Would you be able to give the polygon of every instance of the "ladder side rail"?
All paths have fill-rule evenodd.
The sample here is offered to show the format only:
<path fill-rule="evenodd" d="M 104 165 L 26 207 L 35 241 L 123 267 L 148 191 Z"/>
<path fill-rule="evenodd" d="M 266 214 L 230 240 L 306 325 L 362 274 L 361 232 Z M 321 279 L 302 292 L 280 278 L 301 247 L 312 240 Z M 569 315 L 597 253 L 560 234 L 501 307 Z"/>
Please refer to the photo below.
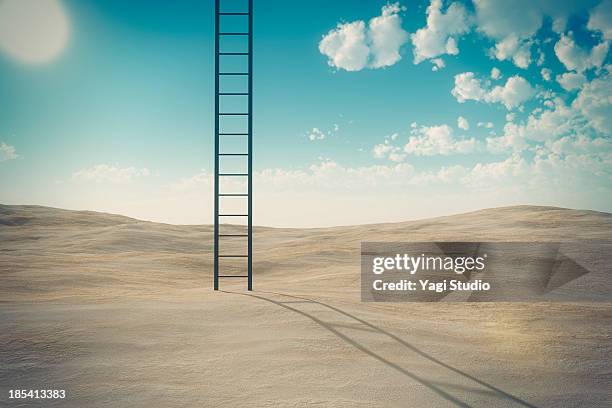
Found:
<path fill-rule="evenodd" d="M 215 155 L 215 159 L 214 202 L 214 290 L 219 290 L 219 42 L 220 0 L 215 0 Z"/>
<path fill-rule="evenodd" d="M 252 162 L 253 134 L 252 117 L 253 113 L 252 108 L 253 88 L 252 90 L 253 80 L 253 0 L 248 0 L 249 13 L 248 16 L 248 78 L 248 110 L 249 114 L 248 119 L 248 202 L 248 264 L 248 290 L 252 291 L 253 272 L 252 269 L 252 186 Z"/>

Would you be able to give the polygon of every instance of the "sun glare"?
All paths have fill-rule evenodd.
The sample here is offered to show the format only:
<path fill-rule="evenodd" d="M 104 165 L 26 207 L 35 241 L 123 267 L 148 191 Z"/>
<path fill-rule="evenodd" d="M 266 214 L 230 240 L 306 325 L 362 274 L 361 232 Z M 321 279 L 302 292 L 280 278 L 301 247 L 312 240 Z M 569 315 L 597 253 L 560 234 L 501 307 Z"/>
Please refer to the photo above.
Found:
<path fill-rule="evenodd" d="M 64 49 L 69 40 L 70 28 L 69 20 L 62 4 L 57 0 L 5 0 L 0 2 L 0 51 L 7 55 L 25 63 L 38 64 L 49 62 L 59 55 Z"/>

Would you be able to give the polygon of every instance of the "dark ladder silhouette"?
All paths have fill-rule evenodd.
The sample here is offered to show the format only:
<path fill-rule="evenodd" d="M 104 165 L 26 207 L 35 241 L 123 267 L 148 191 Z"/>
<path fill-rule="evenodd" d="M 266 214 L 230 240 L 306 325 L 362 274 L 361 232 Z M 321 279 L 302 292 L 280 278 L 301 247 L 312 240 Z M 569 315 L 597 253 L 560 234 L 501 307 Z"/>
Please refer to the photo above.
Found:
<path fill-rule="evenodd" d="M 252 291 L 252 114 L 252 53 L 253 0 L 248 0 L 248 11 L 222 10 L 220 4 L 222 0 L 215 0 L 215 176 L 214 191 L 215 195 L 214 208 L 214 289 L 219 290 L 219 278 L 248 278 L 248 290 Z M 219 258 L 247 258 L 246 275 L 220 274 Z M 246 218 L 246 233 L 236 233 L 220 234 L 220 221 L 231 217 Z M 228 254 L 221 251 L 219 238 L 246 239 L 246 254 Z M 221 203 L 223 197 L 239 197 L 247 200 L 246 213 L 222 212 Z M 220 180 L 225 178 L 246 179 L 246 192 L 236 193 L 220 193 Z M 223 172 L 220 167 L 222 159 L 228 157 L 246 159 L 246 172 L 240 171 Z M 221 85 L 225 85 L 221 78 L 246 77 L 247 83 L 237 90 L 225 91 L 221 89 Z M 244 149 L 238 152 L 225 150 L 220 147 L 227 138 L 239 138 Z M 247 46 L 239 51 L 222 50 L 222 39 L 233 39 Z M 246 124 L 241 121 L 239 129 L 225 130 L 223 118 L 242 117 L 246 118 Z M 220 105 L 236 105 L 246 98 L 246 112 L 227 111 L 225 107 L 220 112 Z M 222 67 L 223 63 L 241 66 L 239 70 Z M 244 26 L 248 26 L 236 31 L 235 27 Z M 232 26 L 231 30 L 223 27 Z"/>

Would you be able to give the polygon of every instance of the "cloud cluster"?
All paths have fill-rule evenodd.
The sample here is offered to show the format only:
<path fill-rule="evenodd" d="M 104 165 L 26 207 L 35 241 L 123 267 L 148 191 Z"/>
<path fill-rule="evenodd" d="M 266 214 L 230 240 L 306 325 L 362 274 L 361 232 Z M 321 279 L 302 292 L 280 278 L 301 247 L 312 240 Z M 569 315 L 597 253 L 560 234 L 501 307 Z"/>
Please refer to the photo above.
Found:
<path fill-rule="evenodd" d="M 510 152 L 520 153 L 528 147 L 528 144 L 525 135 L 525 128 L 511 122 L 508 122 L 504 127 L 504 132 L 503 136 L 487 137 L 486 142 L 487 151 L 494 154 L 500 154 Z"/>
<path fill-rule="evenodd" d="M 555 44 L 554 49 L 556 55 L 566 68 L 571 71 L 576 71 L 580 73 L 592 68 L 600 68 L 602 65 L 608 52 L 609 44 L 607 41 L 602 42 L 592 48 L 590 51 L 576 44 L 571 35 L 561 35 L 559 41 Z"/>
<path fill-rule="evenodd" d="M 400 162 L 404 161 L 406 156 L 403 152 L 401 148 L 393 145 L 393 141 L 394 141 L 398 138 L 398 134 L 395 133 L 391 135 L 384 138 L 383 143 L 375 145 L 372 151 L 375 158 L 381 159 L 386 158 L 394 162 Z"/>
<path fill-rule="evenodd" d="M 404 146 L 393 143 L 399 138 L 397 133 L 385 138 L 383 142 L 374 146 L 372 152 L 374 157 L 380 159 L 388 159 L 393 162 L 402 162 L 406 159 L 407 155 L 422 156 L 450 155 L 461 154 L 468 154 L 476 151 L 478 144 L 475 138 L 458 138 L 454 136 L 453 128 L 447 125 L 419 126 L 415 122 L 411 126 L 410 135 Z M 466 119 L 460 116 L 458 119 L 458 127 L 465 130 L 469 129 L 469 125 Z"/>
<path fill-rule="evenodd" d="M 514 153 L 502 159 L 466 165 L 449 165 L 421 171 L 406 163 L 391 163 L 383 165 L 350 166 L 330 159 L 322 159 L 301 169 L 270 168 L 254 172 L 254 180 L 258 193 L 254 198 L 254 211 L 259 225 L 305 227 L 397 221 L 412 218 L 422 218 L 482 208 L 525 203 L 599 209 L 606 210 L 610 206 L 606 199 L 612 192 L 611 155 L 593 154 L 598 148 L 610 149 L 604 140 L 564 140 L 553 147 L 559 151 L 539 150 L 531 160 Z M 73 206 L 113 212 L 164 222 L 199 224 L 212 222 L 213 175 L 207 171 L 201 171 L 165 186 L 155 186 L 147 191 L 144 199 L 133 200 L 131 185 L 129 189 L 109 184 L 96 186 L 94 196 L 85 196 L 82 186 L 67 183 L 58 187 L 62 193 L 56 197 L 69 197 Z M 100 201 L 100 193 L 112 197 L 112 201 Z M 67 206 L 56 200 L 48 205 Z M 297 212 L 301 215 L 297 218 L 293 215 Z"/>
<path fill-rule="evenodd" d="M 600 32 L 605 40 L 612 40 L 612 1 L 608 0 L 603 0 L 600 4 L 592 9 L 590 13 L 589 19 L 587 24 L 587 28 L 592 31 Z"/>
<path fill-rule="evenodd" d="M 475 6 L 478 31 L 494 41 L 495 45 L 491 50 L 491 55 L 500 60 L 510 60 L 520 68 L 526 68 L 533 62 L 532 50 L 537 43 L 533 38 L 542 26 L 545 18 L 550 18 L 552 22 L 552 29 L 558 33 L 562 33 L 565 29 L 569 16 L 587 8 L 591 5 L 591 1 L 570 0 L 561 2 L 552 0 L 517 0 L 513 1 L 501 0 L 473 0 Z M 599 27 L 601 19 L 597 13 L 597 17 L 592 25 Z"/>
<path fill-rule="evenodd" d="M 123 184 L 129 183 L 141 177 L 149 176 L 151 172 L 146 168 L 141 168 L 129 167 L 123 168 L 106 164 L 99 164 L 91 167 L 79 170 L 72 174 L 73 181 L 86 182 L 110 183 Z"/>
<path fill-rule="evenodd" d="M 326 138 L 326 134 L 316 127 L 315 127 L 310 131 L 308 132 L 307 137 L 312 141 L 318 140 L 322 140 Z"/>
<path fill-rule="evenodd" d="M 510 60 L 518 67 L 525 69 L 530 65 L 532 60 L 531 53 L 532 41 L 526 40 L 520 40 L 515 34 L 511 34 L 497 42 L 490 52 L 492 56 L 501 61 Z"/>
<path fill-rule="evenodd" d="M 462 116 L 459 116 L 457 119 L 457 127 L 463 130 L 469 130 L 469 123 L 467 119 Z"/>
<path fill-rule="evenodd" d="M 567 154 L 572 153 L 569 147 L 575 148 L 574 153 L 585 152 L 585 146 L 594 147 L 588 152 L 595 156 L 599 154 L 610 156 L 612 152 L 610 148 L 610 143 L 604 143 L 612 134 L 612 78 L 608 72 L 581 86 L 575 99 L 569 105 L 563 98 L 555 97 L 544 101 L 544 107 L 535 109 L 530 113 L 525 121 L 517 123 L 513 122 L 513 117 L 505 124 L 503 136 L 487 138 L 487 149 L 494 153 L 499 153 L 512 151 L 519 152 L 528 149 L 537 151 L 544 147 L 556 154 Z M 567 87 L 575 89 L 571 82 L 575 80 L 581 84 L 586 80 L 578 74 L 565 74 L 558 79 Z M 559 146 L 566 147 L 561 150 Z"/>
<path fill-rule="evenodd" d="M 446 54 L 455 55 L 459 54 L 458 43 L 458 38 L 469 31 L 471 24 L 471 19 L 465 7 L 460 2 L 454 2 L 448 6 L 445 13 L 442 9 L 443 5 L 442 0 L 432 0 L 426 11 L 427 15 L 427 19 L 426 26 L 416 31 L 411 37 L 413 45 L 414 63 L 417 64 L 425 60 L 431 59 L 438 69 L 442 67 L 432 59 Z"/>
<path fill-rule="evenodd" d="M 501 103 L 509 110 L 519 107 L 526 101 L 532 98 L 535 94 L 535 89 L 531 86 L 529 82 L 522 77 L 517 75 L 509 77 L 504 85 L 500 85 L 490 88 L 484 85 L 482 81 L 476 78 L 474 72 L 465 72 L 454 76 L 454 87 L 450 93 L 458 100 L 459 104 L 469 100 L 481 101 L 489 103 Z"/>
<path fill-rule="evenodd" d="M 430 60 L 432 64 L 432 71 L 434 71 L 434 72 L 442 69 L 445 68 L 446 65 L 443 59 L 441 58 L 434 58 Z"/>
<path fill-rule="evenodd" d="M 359 71 L 365 68 L 380 68 L 393 65 L 401 59 L 400 49 L 408 40 L 408 33 L 401 26 L 401 18 L 399 14 L 402 9 L 398 3 L 384 5 L 380 16 L 372 18 L 367 24 L 361 20 L 348 23 L 340 23 L 323 37 L 319 44 L 319 51 L 328 57 L 328 64 L 333 67 L 350 71 Z"/>
<path fill-rule="evenodd" d="M 598 132 L 608 136 L 612 136 L 612 75 L 608 71 L 606 74 L 594 79 L 583 87 L 572 104 L 573 108 L 578 111 L 587 119 L 589 124 Z"/>
<path fill-rule="evenodd" d="M 16 159 L 18 156 L 15 147 L 7 144 L 3 142 L 0 142 L 0 162 Z"/>
<path fill-rule="evenodd" d="M 467 154 L 475 151 L 477 144 L 475 138 L 463 139 L 454 137 L 453 130 L 449 125 L 439 125 L 437 126 L 421 126 L 412 129 L 408 142 L 403 149 L 405 153 L 420 156 L 446 155 L 457 154 Z"/>
<path fill-rule="evenodd" d="M 567 72 L 563 74 L 557 75 L 556 80 L 564 89 L 568 91 L 572 91 L 581 88 L 585 84 L 587 80 L 584 74 L 580 73 L 571 72 Z"/>
<path fill-rule="evenodd" d="M 340 130 L 340 126 L 334 123 L 332 128 L 325 131 L 317 127 L 313 127 L 311 130 L 306 133 L 306 137 L 311 141 L 323 140 L 328 137 L 333 136 Z"/>

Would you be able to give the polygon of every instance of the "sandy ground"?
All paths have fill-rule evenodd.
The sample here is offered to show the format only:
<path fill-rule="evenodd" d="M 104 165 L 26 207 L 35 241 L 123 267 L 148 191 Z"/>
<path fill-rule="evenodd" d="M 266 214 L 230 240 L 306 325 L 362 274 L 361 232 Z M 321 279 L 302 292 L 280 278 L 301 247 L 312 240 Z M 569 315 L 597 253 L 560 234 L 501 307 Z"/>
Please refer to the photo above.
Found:
<path fill-rule="evenodd" d="M 31 207 L 0 206 L 0 406 L 132 407 L 449 407 L 571 407 L 610 406 L 612 395 L 612 303 L 364 303 L 360 302 L 359 251 L 360 241 L 447 241 L 597 240 L 612 238 L 612 214 L 541 207 L 511 207 L 414 222 L 319 229 L 255 229 L 255 292 L 245 292 L 243 281 L 222 281 L 222 292 L 211 291 L 211 227 L 155 224 L 112 215 Z M 61 402 L 8 401 L 8 389 L 27 389 L 65 389 L 68 397 Z M 598 275 L 588 274 L 574 282 L 577 287 L 610 286 L 612 272 L 608 269 Z"/>

